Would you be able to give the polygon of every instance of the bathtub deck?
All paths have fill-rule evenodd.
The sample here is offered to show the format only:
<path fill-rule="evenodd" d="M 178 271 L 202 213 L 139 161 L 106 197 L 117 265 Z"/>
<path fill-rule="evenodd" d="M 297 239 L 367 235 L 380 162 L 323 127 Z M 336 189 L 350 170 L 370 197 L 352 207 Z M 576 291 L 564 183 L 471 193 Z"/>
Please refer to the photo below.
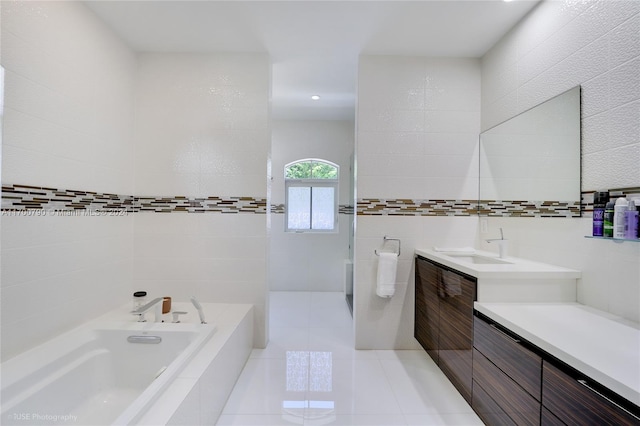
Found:
<path fill-rule="evenodd" d="M 175 380 L 171 387 L 162 394 L 153 406 L 139 422 L 140 425 L 209 425 L 214 424 L 221 412 L 251 352 L 253 345 L 253 304 L 226 304 L 202 303 L 207 322 L 216 325 L 217 331 Z M 182 310 L 190 312 L 183 317 L 185 322 L 198 322 L 198 317 L 191 304 L 175 304 L 174 310 Z"/>

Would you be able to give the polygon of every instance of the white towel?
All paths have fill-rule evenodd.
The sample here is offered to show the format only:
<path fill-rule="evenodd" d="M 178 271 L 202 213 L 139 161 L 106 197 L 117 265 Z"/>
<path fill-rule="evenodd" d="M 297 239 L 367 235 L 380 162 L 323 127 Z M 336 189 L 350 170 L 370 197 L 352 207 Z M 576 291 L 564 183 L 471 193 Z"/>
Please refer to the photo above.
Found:
<path fill-rule="evenodd" d="M 394 253 L 381 252 L 379 256 L 377 276 L 377 281 L 376 294 L 381 297 L 388 298 L 393 297 L 395 291 L 397 264 L 398 255 Z"/>

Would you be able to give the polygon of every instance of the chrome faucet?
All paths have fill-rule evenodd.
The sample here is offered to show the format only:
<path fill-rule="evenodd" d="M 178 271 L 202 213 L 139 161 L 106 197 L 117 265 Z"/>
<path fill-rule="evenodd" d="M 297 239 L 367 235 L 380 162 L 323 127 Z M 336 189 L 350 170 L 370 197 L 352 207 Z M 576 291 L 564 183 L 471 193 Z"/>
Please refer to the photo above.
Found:
<path fill-rule="evenodd" d="M 130 314 L 139 315 L 138 322 L 146 322 L 145 313 L 155 307 L 154 311 L 155 317 L 155 322 L 162 322 L 162 303 L 164 299 L 162 296 L 158 298 L 154 299 L 146 304 L 130 312 L 132 313 Z"/>
<path fill-rule="evenodd" d="M 499 227 L 501 236 L 499 239 L 487 239 L 486 241 L 487 243 L 496 242 L 498 243 L 499 253 L 499 257 L 502 258 L 508 257 L 507 256 L 508 240 L 504 239 L 503 229 Z"/>

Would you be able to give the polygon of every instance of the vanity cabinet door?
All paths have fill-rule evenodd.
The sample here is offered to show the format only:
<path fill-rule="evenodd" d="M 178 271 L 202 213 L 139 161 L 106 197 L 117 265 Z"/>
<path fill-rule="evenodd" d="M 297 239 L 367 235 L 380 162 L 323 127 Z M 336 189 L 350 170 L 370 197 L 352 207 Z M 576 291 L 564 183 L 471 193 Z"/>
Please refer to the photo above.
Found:
<path fill-rule="evenodd" d="M 439 339 L 439 366 L 466 400 L 471 404 L 473 369 L 473 303 L 476 297 L 476 280 L 446 269 L 442 269 L 438 289 L 440 322 Z"/>
<path fill-rule="evenodd" d="M 421 258 L 417 257 L 415 271 L 415 307 L 414 336 L 435 362 L 438 363 L 439 317 L 439 303 L 437 294 L 438 284 L 440 279 L 441 269 L 432 263 Z"/>
<path fill-rule="evenodd" d="M 541 399 L 542 357 L 525 347 L 518 336 L 513 335 L 496 324 L 487 322 L 476 315 L 474 319 L 474 347 L 484 355 L 494 364 L 533 397 L 539 402 Z"/>
<path fill-rule="evenodd" d="M 543 364 L 543 381 L 542 400 L 543 406 L 551 412 L 558 419 L 568 425 L 614 425 L 618 426 L 627 425 L 640 425 L 640 418 L 613 402 L 615 395 L 605 395 L 606 389 L 594 389 L 595 384 L 590 384 L 588 378 L 584 378 L 563 371 L 545 360 Z"/>
<path fill-rule="evenodd" d="M 467 401 L 471 403 L 472 380 L 473 312 L 473 304 L 476 298 L 476 279 L 417 256 L 415 279 L 415 309 L 414 336 Z"/>
<path fill-rule="evenodd" d="M 495 405 L 499 407 L 513 422 L 519 425 L 527 425 L 536 426 L 540 424 L 540 402 L 536 400 L 514 381 L 478 351 L 474 349 L 473 362 L 474 398 L 472 406 L 483 418 L 483 407 L 479 405 L 475 394 L 480 386 L 486 395 L 493 400 Z M 501 424 L 499 423 L 488 423 L 491 424 Z"/>

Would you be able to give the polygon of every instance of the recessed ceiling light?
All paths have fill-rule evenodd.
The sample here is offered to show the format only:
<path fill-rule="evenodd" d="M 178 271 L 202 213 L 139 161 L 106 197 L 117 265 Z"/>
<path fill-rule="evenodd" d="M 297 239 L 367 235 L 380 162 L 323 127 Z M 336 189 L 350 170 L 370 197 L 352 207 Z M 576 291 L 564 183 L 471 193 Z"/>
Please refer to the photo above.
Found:
<path fill-rule="evenodd" d="M 311 98 L 313 100 L 319 100 L 320 98 L 320 96 L 316 95 L 312 95 Z"/>

